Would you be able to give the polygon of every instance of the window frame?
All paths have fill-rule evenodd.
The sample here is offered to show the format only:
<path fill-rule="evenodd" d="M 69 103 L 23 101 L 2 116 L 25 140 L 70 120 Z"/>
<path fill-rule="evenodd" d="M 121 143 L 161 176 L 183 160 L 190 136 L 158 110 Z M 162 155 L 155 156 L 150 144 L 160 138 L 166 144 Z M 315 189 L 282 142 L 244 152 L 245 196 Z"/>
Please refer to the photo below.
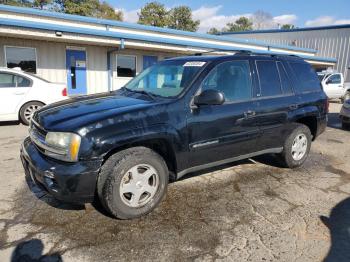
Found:
<path fill-rule="evenodd" d="M 233 60 L 230 60 L 222 61 L 214 65 L 209 71 L 201 82 L 198 88 L 193 97 L 198 95 L 202 92 L 202 88 L 203 84 L 207 79 L 212 72 L 220 65 L 225 64 L 223 63 L 241 62 L 245 62 L 248 64 L 249 72 L 249 76 L 251 87 L 250 94 L 250 98 L 246 99 L 231 101 L 227 101 L 225 98 L 225 102 L 221 105 L 226 105 L 239 103 L 252 101 L 254 98 L 253 93 L 254 95 L 254 87 L 253 76 L 253 72 L 250 61 L 249 59 L 237 59 Z"/>
<path fill-rule="evenodd" d="M 28 88 L 32 87 L 33 83 L 33 80 L 20 74 L 18 74 L 11 72 L 4 71 L 0 71 L 0 74 L 7 74 L 11 75 L 16 76 L 15 87 L 0 87 L 0 91 L 1 89 L 2 88 Z M 30 84 L 28 85 L 30 86 L 19 87 L 18 84 L 18 79 L 16 78 L 21 77 L 28 80 Z"/>
<path fill-rule="evenodd" d="M 327 79 L 326 82 L 330 80 L 332 77 L 339 76 L 340 82 L 338 83 L 332 83 L 332 82 L 328 84 L 340 85 L 342 82 L 342 78 L 340 73 L 333 73 L 335 74 L 331 74 Z"/>
<path fill-rule="evenodd" d="M 294 93 L 288 94 L 284 94 L 282 87 L 282 85 L 278 68 L 277 64 L 277 60 L 269 59 L 255 59 L 254 63 L 255 65 L 256 73 L 257 77 L 258 93 L 256 94 L 256 98 L 260 100 L 261 99 L 266 99 L 282 97 L 294 95 Z M 257 62 L 266 62 L 266 61 L 270 62 L 274 62 L 277 70 L 278 76 L 278 78 L 280 85 L 281 94 L 269 96 L 262 96 L 261 82 L 260 78 L 260 74 L 258 68 Z"/>
<path fill-rule="evenodd" d="M 276 61 L 277 68 L 279 75 L 281 87 L 282 92 L 285 96 L 294 95 L 295 93 L 295 92 L 294 88 L 293 83 L 285 67 L 283 62 L 279 60 Z M 284 90 L 282 84 L 281 73 L 278 66 L 278 63 L 280 63 L 286 75 L 288 81 L 290 85 L 291 93 L 284 93 Z"/>
<path fill-rule="evenodd" d="M 298 61 L 294 61 L 288 60 L 290 61 L 286 61 L 286 65 L 288 66 L 289 70 L 293 76 L 294 78 L 292 82 L 293 82 L 293 86 L 294 92 L 295 94 L 300 95 L 319 92 L 324 89 L 323 88 L 321 83 L 318 78 L 317 72 L 315 71 L 316 76 L 320 86 L 319 85 L 320 89 L 318 90 L 306 90 L 300 91 L 298 88 L 299 83 L 297 82 L 302 82 L 294 70 L 291 64 L 291 63 L 295 63 L 303 64 L 307 62 Z M 311 64 L 310 67 L 312 68 Z"/>
<path fill-rule="evenodd" d="M 5 68 L 9 68 L 7 66 L 8 62 L 7 64 L 7 57 L 8 59 L 7 55 L 6 50 L 7 47 L 12 48 L 30 49 L 34 49 L 35 57 L 35 73 L 29 72 L 27 73 L 31 73 L 35 75 L 36 75 L 38 70 L 37 71 L 38 67 L 39 61 L 38 63 L 37 49 L 36 47 L 20 46 L 4 45 L 4 58 Z M 26 72 L 25 70 L 24 72 Z"/>
<path fill-rule="evenodd" d="M 137 66 L 138 66 L 138 62 L 137 55 L 123 54 L 116 54 L 116 78 L 127 79 L 131 79 L 135 77 L 138 73 Z M 135 76 L 127 77 L 123 76 L 119 76 L 118 73 L 118 56 L 122 56 L 133 57 L 135 58 Z"/>

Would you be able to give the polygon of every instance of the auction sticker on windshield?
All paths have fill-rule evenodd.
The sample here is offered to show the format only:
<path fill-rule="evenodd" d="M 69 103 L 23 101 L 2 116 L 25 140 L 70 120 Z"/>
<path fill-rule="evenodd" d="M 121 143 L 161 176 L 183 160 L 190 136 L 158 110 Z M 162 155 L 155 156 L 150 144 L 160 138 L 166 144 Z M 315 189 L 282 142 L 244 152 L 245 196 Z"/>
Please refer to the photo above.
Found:
<path fill-rule="evenodd" d="M 192 62 L 187 62 L 182 66 L 188 66 L 197 67 L 201 67 L 207 62 L 199 61 L 190 61 Z"/>

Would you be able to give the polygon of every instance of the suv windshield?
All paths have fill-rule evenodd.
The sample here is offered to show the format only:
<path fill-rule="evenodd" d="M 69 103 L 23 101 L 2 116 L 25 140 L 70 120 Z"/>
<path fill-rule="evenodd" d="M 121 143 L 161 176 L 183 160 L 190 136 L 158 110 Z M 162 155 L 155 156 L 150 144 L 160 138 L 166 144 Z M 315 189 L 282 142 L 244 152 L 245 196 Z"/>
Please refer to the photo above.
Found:
<path fill-rule="evenodd" d="M 165 61 L 148 68 L 142 72 L 128 83 L 125 86 L 128 90 L 138 92 L 143 91 L 149 93 L 153 95 L 164 97 L 175 97 L 179 95 L 184 89 L 186 89 L 191 82 L 206 62 L 200 61 L 185 61 L 177 60 L 171 61 Z"/>

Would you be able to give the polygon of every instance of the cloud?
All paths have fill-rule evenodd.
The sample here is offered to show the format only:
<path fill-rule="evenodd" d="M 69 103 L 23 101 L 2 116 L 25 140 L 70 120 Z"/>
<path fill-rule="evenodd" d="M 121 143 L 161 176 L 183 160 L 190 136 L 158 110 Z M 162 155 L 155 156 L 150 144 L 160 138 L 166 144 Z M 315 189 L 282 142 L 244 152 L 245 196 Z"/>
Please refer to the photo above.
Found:
<path fill-rule="evenodd" d="M 198 31 L 201 32 L 207 32 L 210 28 L 214 27 L 218 29 L 221 29 L 225 27 L 228 22 L 234 22 L 238 19 L 243 16 L 250 18 L 252 18 L 254 14 L 252 13 L 239 14 L 225 15 L 219 14 L 223 7 L 222 5 L 217 5 L 215 6 L 202 6 L 197 9 L 192 11 L 193 18 L 196 20 L 200 20 L 200 23 Z M 275 16 L 269 21 L 268 25 L 269 28 L 277 28 L 278 23 L 281 25 L 286 24 L 292 24 L 296 22 L 298 18 L 295 14 L 285 14 L 283 15 Z M 138 14 L 140 11 L 140 9 L 133 10 L 129 10 L 122 8 L 115 9 L 122 11 L 124 16 L 124 21 L 134 23 L 138 22 Z"/>
<path fill-rule="evenodd" d="M 273 18 L 274 22 L 281 25 L 288 24 L 293 24 L 297 21 L 298 17 L 294 14 L 286 14 L 284 15 L 276 16 Z"/>
<path fill-rule="evenodd" d="M 330 25 L 349 24 L 350 24 L 350 19 L 338 19 L 338 20 L 331 16 L 321 16 L 317 18 L 312 20 L 307 20 L 305 23 L 306 26 L 311 27 L 323 26 Z"/>
<path fill-rule="evenodd" d="M 210 7 L 206 6 L 203 6 L 198 9 L 192 11 L 193 18 L 196 20 L 200 20 L 200 23 L 198 31 L 201 32 L 207 32 L 210 28 L 214 27 L 220 29 L 221 29 L 229 22 L 234 22 L 242 16 L 249 17 L 253 16 L 250 13 L 246 14 L 229 15 L 229 16 L 224 15 L 220 15 L 219 12 L 222 7 L 221 5 L 217 5 L 219 6 L 214 6 Z"/>
<path fill-rule="evenodd" d="M 123 21 L 133 23 L 137 23 L 138 19 L 138 14 L 140 11 L 140 9 L 135 10 L 131 10 L 129 11 L 125 9 L 121 8 L 121 9 L 116 8 L 117 11 L 122 11 L 123 15 Z"/>

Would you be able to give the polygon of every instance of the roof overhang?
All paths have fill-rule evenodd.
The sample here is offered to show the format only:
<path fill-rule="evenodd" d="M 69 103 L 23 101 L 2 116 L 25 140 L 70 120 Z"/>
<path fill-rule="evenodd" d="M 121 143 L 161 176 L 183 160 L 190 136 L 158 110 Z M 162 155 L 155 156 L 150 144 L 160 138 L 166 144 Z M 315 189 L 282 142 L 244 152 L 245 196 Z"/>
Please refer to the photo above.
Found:
<path fill-rule="evenodd" d="M 295 55 L 300 56 L 312 63 L 327 63 L 336 64 L 336 59 L 315 57 L 316 50 L 288 46 L 267 44 L 263 42 L 202 34 L 140 25 L 108 20 L 99 19 L 31 9 L 0 5 L 0 35 L 8 37 L 17 37 L 69 43 L 82 43 L 107 46 L 113 46 L 120 45 L 122 38 L 126 48 L 131 48 L 153 50 L 157 50 L 187 54 L 187 53 L 204 52 L 210 50 L 217 50 L 229 52 L 234 52 L 240 50 L 251 51 L 261 53 L 273 53 Z M 60 31 L 63 34 L 55 34 Z"/>

